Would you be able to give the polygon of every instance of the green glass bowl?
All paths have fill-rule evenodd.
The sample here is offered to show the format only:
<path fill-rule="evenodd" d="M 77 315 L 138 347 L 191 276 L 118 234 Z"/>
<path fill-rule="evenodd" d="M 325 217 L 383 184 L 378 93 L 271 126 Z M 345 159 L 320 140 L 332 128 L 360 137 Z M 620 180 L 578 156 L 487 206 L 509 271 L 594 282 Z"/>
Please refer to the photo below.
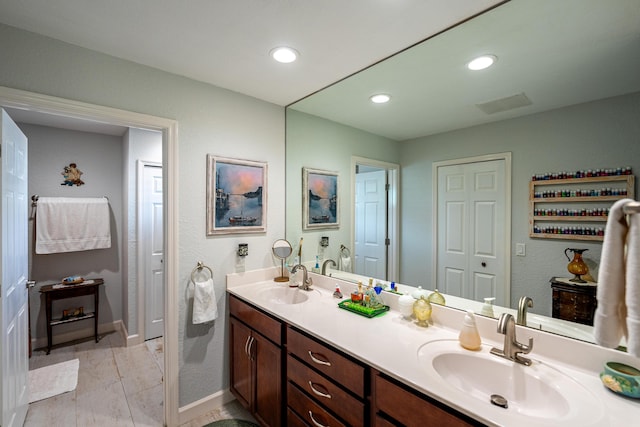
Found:
<path fill-rule="evenodd" d="M 640 370 L 637 369 L 628 365 L 616 362 L 607 362 L 604 367 L 604 371 L 600 375 L 601 380 L 608 389 L 618 394 L 634 398 L 640 398 Z"/>

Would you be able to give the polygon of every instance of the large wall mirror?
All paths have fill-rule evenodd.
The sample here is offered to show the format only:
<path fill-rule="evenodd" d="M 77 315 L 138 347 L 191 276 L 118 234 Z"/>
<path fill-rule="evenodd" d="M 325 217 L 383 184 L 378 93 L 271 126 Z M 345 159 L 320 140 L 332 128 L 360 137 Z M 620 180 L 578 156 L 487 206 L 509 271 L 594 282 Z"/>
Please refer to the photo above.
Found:
<path fill-rule="evenodd" d="M 440 166 L 503 157 L 508 164 L 503 178 L 507 183 L 506 213 L 499 222 L 503 229 L 503 253 L 498 257 L 504 265 L 504 306 L 515 308 L 523 295 L 534 299 L 533 314 L 551 320 L 552 294 L 551 277 L 569 277 L 565 248 L 589 249 L 583 256 L 596 278 L 602 242 L 530 238 L 529 233 L 529 183 L 533 175 L 549 172 L 628 167 L 640 174 L 640 11 L 637 0 L 566 0 L 560 1 L 510 0 L 500 5 L 289 106 L 286 113 L 287 199 L 286 238 L 294 243 L 304 238 L 303 262 L 314 262 L 316 257 L 338 259 L 342 245 L 355 252 L 357 227 L 355 163 L 371 164 L 358 172 L 386 169 L 375 165 L 398 165 L 391 183 L 397 195 L 389 209 L 398 220 L 387 225 L 395 233 L 389 266 L 376 277 L 433 290 L 436 286 L 439 259 L 436 246 L 439 229 L 434 220 L 439 208 L 434 186 Z M 338 229 L 302 231 L 302 167 L 338 172 L 341 209 Z M 467 70 L 467 62 L 483 53 L 497 57 L 493 67 L 479 71 Z M 589 340 L 590 328 L 575 324 L 576 333 L 566 332 L 568 336 Z M 387 104 L 372 104 L 369 98 L 378 92 L 392 96 Z M 322 237 L 329 237 L 329 247 L 319 246 Z"/>

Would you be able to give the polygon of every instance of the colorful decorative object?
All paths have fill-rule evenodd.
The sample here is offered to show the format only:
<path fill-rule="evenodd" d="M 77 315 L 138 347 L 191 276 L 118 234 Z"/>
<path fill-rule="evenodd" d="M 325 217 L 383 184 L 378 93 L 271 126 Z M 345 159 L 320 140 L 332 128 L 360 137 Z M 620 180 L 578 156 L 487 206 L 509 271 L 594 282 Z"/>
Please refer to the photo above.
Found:
<path fill-rule="evenodd" d="M 303 230 L 307 230 L 331 228 L 339 228 L 338 172 L 333 172 L 308 168 L 303 168 Z"/>
<path fill-rule="evenodd" d="M 238 233 L 266 232 L 267 182 L 267 163 L 226 158 L 207 155 L 207 235 Z"/>
<path fill-rule="evenodd" d="M 607 362 L 604 367 L 604 371 L 600 375 L 601 380 L 605 387 L 614 392 L 629 397 L 636 398 L 640 398 L 640 370 L 637 369 L 631 366 L 615 362 Z"/>
<path fill-rule="evenodd" d="M 62 173 L 64 180 L 60 185 L 72 186 L 74 185 L 79 186 L 84 185 L 84 181 L 81 180 L 81 175 L 84 173 L 78 169 L 76 163 L 71 163 L 67 166 L 64 166 Z"/>

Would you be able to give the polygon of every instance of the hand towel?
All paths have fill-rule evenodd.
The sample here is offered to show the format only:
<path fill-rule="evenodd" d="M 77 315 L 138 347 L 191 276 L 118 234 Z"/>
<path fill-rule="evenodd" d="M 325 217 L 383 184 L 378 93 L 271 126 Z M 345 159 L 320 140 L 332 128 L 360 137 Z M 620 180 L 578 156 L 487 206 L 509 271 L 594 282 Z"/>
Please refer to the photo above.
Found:
<path fill-rule="evenodd" d="M 605 347 L 614 348 L 618 346 L 622 337 L 627 335 L 627 309 L 625 301 L 626 272 L 625 250 L 628 228 L 623 210 L 624 205 L 632 201 L 631 199 L 623 199 L 618 201 L 611 207 L 606 225 L 598 276 L 597 301 L 597 307 L 594 318 L 594 335 L 596 343 Z"/>
<path fill-rule="evenodd" d="M 40 197 L 37 202 L 35 250 L 36 254 L 46 254 L 110 248 L 111 244 L 109 205 L 107 198 L 92 198 Z"/>
<path fill-rule="evenodd" d="M 342 271 L 348 272 L 352 272 L 351 257 L 343 254 L 341 254 L 340 257 L 340 264 L 339 269 Z"/>
<path fill-rule="evenodd" d="M 640 357 L 640 213 L 629 215 L 629 229 L 627 241 L 626 275 L 625 302 L 627 315 L 626 319 L 627 335 L 627 352 L 636 357 Z"/>
<path fill-rule="evenodd" d="M 195 281 L 195 287 L 193 305 L 193 315 L 192 320 L 193 324 L 199 324 L 209 322 L 218 318 L 217 302 L 214 287 L 213 279 L 210 278 L 205 281 Z"/>

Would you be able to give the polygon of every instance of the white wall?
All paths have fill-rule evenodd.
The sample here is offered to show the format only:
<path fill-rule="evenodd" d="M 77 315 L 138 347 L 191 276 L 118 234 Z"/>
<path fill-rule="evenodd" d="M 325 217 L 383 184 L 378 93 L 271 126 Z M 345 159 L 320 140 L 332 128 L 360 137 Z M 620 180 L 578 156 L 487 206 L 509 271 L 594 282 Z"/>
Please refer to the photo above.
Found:
<path fill-rule="evenodd" d="M 287 109 L 287 147 L 286 156 L 287 182 L 286 237 L 294 247 L 296 254 L 300 239 L 303 236 L 302 262 L 313 262 L 321 249 L 319 245 L 321 236 L 329 236 L 329 247 L 324 250 L 325 259 L 330 258 L 337 262 L 339 253 L 340 245 L 350 246 L 351 233 L 350 228 L 353 196 L 351 192 L 351 156 L 356 156 L 393 163 L 399 163 L 399 143 L 386 138 L 293 110 Z M 302 167 L 333 171 L 339 173 L 340 228 L 302 232 Z"/>
<path fill-rule="evenodd" d="M 271 244 L 284 235 L 284 108 L 250 97 L 167 73 L 0 24 L 0 55 L 2 62 L 0 85 L 75 100 L 178 120 L 179 130 L 178 154 L 179 206 L 178 222 L 179 254 L 179 281 L 168 285 L 177 290 L 181 302 L 178 308 L 179 352 L 179 384 L 180 406 L 194 402 L 228 387 L 227 317 L 223 315 L 212 324 L 193 326 L 189 320 L 191 310 L 185 297 L 191 271 L 199 260 L 213 268 L 220 313 L 225 313 L 225 274 L 234 271 L 237 243 L 249 243 L 249 255 L 246 260 L 246 270 L 272 265 Z M 206 157 L 208 153 L 229 157 L 268 161 L 269 181 L 267 231 L 261 234 L 206 237 Z"/>
<path fill-rule="evenodd" d="M 34 220 L 30 220 L 29 232 L 30 252 L 30 278 L 37 281 L 37 285 L 30 292 L 32 339 L 46 338 L 46 318 L 43 305 L 44 299 L 38 291 L 41 286 L 59 281 L 64 277 L 76 274 L 91 278 L 102 277 L 106 284 L 100 289 L 100 324 L 122 319 L 122 292 L 121 259 L 123 239 L 122 219 L 123 215 L 122 200 L 123 167 L 122 160 L 122 141 L 120 137 L 31 125 L 19 123 L 19 127 L 28 138 L 29 195 L 36 194 L 43 197 L 109 197 L 112 243 L 110 249 L 54 254 L 34 254 L 33 242 Z M 60 185 L 63 181 L 62 170 L 70 163 L 75 163 L 83 173 L 82 178 L 85 184 L 81 186 Z M 89 310 L 93 305 L 93 297 L 84 297 L 77 300 L 69 300 L 66 305 L 62 302 L 55 302 L 53 315 L 58 314 L 64 308 L 74 308 L 81 305 Z M 87 321 L 55 326 L 55 335 L 88 327 Z"/>

